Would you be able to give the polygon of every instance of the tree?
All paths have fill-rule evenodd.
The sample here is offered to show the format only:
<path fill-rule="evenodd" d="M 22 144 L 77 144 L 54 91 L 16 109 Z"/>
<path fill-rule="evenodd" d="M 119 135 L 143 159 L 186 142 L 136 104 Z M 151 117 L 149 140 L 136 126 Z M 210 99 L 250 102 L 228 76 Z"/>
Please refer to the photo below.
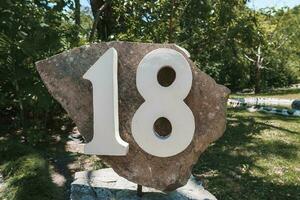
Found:
<path fill-rule="evenodd" d="M 81 19 L 80 11 L 81 13 L 80 9 L 81 5 L 80 7 L 80 0 L 74 0 L 75 7 L 74 12 L 74 17 L 75 21 L 76 29 L 77 30 L 75 38 L 76 40 L 75 39 L 75 44 L 79 45 L 80 41 L 80 36 L 81 22 L 80 17 Z"/>
<path fill-rule="evenodd" d="M 94 18 L 94 22 L 93 26 L 89 40 L 91 42 L 93 39 L 96 29 L 97 31 L 97 38 L 103 41 L 107 41 L 109 37 L 112 33 L 114 24 L 114 20 L 112 16 L 112 4 L 111 0 L 105 0 L 107 1 L 101 0 L 90 0 L 92 11 Z"/>
<path fill-rule="evenodd" d="M 285 86 L 293 83 L 296 79 L 292 72 L 292 67 L 288 65 L 289 55 L 285 53 L 290 48 L 288 44 L 298 39 L 293 36 L 298 33 L 296 28 L 289 32 L 285 31 L 287 27 L 286 26 L 286 22 L 289 12 L 284 9 L 277 10 L 273 8 L 269 8 L 267 9 L 258 11 L 253 11 L 253 15 L 255 19 L 255 28 L 260 38 L 259 42 L 255 48 L 251 51 L 252 57 L 245 55 L 246 58 L 253 63 L 254 71 L 255 93 L 260 93 L 262 88 L 262 87 L 279 86 Z M 298 23 L 291 23 L 292 26 L 296 24 Z"/>
<path fill-rule="evenodd" d="M 98 38 L 105 41 L 110 40 L 120 40 L 163 43 L 166 42 L 174 42 L 184 47 L 190 51 L 193 59 L 201 69 L 213 77 L 220 83 L 225 84 L 235 91 L 250 86 L 250 79 L 251 63 L 244 57 L 244 53 L 255 46 L 259 37 L 258 37 L 254 27 L 254 20 L 251 14 L 251 10 L 246 7 L 246 1 L 242 0 L 219 1 L 203 0 L 172 0 L 140 1 L 116 0 L 110 2 L 112 17 L 111 30 L 106 38 Z M 102 7 L 108 2 L 93 0 L 91 5 L 94 11 Z M 106 26 L 98 26 L 97 31 L 101 33 Z M 101 15 L 101 19 L 105 18 L 103 10 Z M 97 6 L 94 5 L 97 1 Z"/>
<path fill-rule="evenodd" d="M 62 51 L 70 46 L 66 42 L 66 38 L 69 27 L 65 27 L 65 20 L 69 20 L 68 14 L 63 11 L 69 3 L 68 1 L 54 1 L 18 0 L 14 1 L 8 0 L 2 0 L 0 10 L 0 53 L 0 80 L 1 78 L 0 95 L 1 119 L 6 120 L 6 124 L 13 127 L 17 127 L 24 131 L 24 136 L 28 139 L 30 135 L 26 135 L 25 130 L 45 128 L 50 116 L 57 111 L 61 112 L 59 105 L 52 99 L 41 80 L 35 68 L 35 62 Z"/>
<path fill-rule="evenodd" d="M 251 14 L 251 10 L 247 8 L 244 1 L 233 0 L 229 1 L 198 1 L 190 1 L 185 10 L 181 19 L 181 30 L 179 38 L 179 43 L 190 51 L 193 59 L 197 62 L 199 67 L 214 78 L 220 83 L 227 85 L 231 90 L 236 91 L 250 86 L 250 64 L 244 56 L 244 52 L 254 47 L 258 39 L 254 26 L 254 20 Z"/>

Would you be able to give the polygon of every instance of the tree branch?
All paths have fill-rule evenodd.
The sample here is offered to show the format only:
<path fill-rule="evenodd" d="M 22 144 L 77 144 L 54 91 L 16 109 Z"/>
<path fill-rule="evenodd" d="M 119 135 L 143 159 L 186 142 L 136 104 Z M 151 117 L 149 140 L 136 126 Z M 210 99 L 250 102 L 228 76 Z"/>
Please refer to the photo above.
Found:
<path fill-rule="evenodd" d="M 247 59 L 252 62 L 255 63 L 256 61 L 245 54 L 244 55 L 246 58 Z"/>
<path fill-rule="evenodd" d="M 171 13 L 169 21 L 169 32 L 168 37 L 169 43 L 173 42 L 172 37 L 173 39 L 172 35 L 173 37 L 173 17 L 175 4 L 175 0 L 172 0 L 172 4 Z"/>
<path fill-rule="evenodd" d="M 101 6 L 97 12 L 97 13 L 94 20 L 92 28 L 89 39 L 89 42 L 92 42 L 93 41 L 94 35 L 96 31 L 97 25 L 99 21 L 100 15 L 107 7 L 108 5 L 107 1 L 106 3 L 105 3 Z"/>

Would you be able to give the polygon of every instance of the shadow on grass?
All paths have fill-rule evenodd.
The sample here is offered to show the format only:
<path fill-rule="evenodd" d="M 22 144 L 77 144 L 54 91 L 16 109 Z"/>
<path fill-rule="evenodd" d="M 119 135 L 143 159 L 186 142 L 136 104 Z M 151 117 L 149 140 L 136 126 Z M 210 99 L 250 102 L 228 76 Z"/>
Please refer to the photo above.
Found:
<path fill-rule="evenodd" d="M 48 163 L 41 155 L 31 148 L 23 144 L 18 143 L 14 141 L 5 140 L 1 142 L 0 146 L 1 168 L 1 172 L 5 179 L 5 188 L 3 192 L 0 197 L 4 199 L 23 200 L 34 200 L 63 199 L 57 194 L 62 194 L 62 190 L 57 187 L 52 181 L 49 171 L 49 167 Z"/>
<path fill-rule="evenodd" d="M 300 93 L 300 89 L 299 89 L 295 88 L 297 89 L 293 89 L 277 90 L 272 90 L 267 92 L 263 92 L 258 94 L 250 93 L 252 94 L 246 93 L 242 93 L 236 95 L 238 96 L 251 96 L 255 97 L 260 96 L 258 97 L 269 96 L 278 96 L 289 95 L 298 94 Z"/>
<path fill-rule="evenodd" d="M 300 89 L 287 89 L 285 90 L 274 90 L 267 93 L 262 93 L 262 95 L 271 95 L 269 94 L 274 95 L 283 95 L 294 94 L 298 94 L 300 93 Z"/>
<path fill-rule="evenodd" d="M 46 143 L 33 147 L 25 143 L 18 142 L 18 138 L 5 136 L 5 139 L 0 140 L 0 171 L 3 175 L 5 180 L 5 188 L 3 194 L 0 194 L 0 199 L 2 198 L 12 200 L 56 200 L 69 199 L 70 191 L 70 185 L 73 178 L 72 173 L 68 167 L 68 164 L 74 162 L 76 155 L 65 151 L 65 144 L 67 140 L 67 135 L 63 136 L 62 133 L 62 139 L 58 142 L 52 142 Z M 60 185 L 53 183 L 50 166 L 50 163 L 54 168 L 52 170 L 61 175 L 66 181 Z"/>
<path fill-rule="evenodd" d="M 44 156 L 47 160 L 49 160 L 52 166 L 54 171 L 65 179 L 65 182 L 61 183 L 60 184 L 64 191 L 63 195 L 65 199 L 69 199 L 70 195 L 70 190 L 71 184 L 73 180 L 73 176 L 74 172 L 72 170 L 69 165 L 74 163 L 79 155 L 77 153 L 67 152 L 65 148 L 66 143 L 68 139 L 67 136 L 69 135 L 65 134 L 61 136 L 61 141 L 57 143 L 49 144 L 48 144 L 47 148 L 40 148 L 39 150 Z"/>
<path fill-rule="evenodd" d="M 219 199 L 277 199 L 295 199 L 299 198 L 300 190 L 298 183 L 279 183 L 272 180 L 272 176 L 268 173 L 266 165 L 261 165 L 262 160 L 267 163 L 271 159 L 275 157 L 285 161 L 297 159 L 297 153 L 300 149 L 300 147 L 295 144 L 277 140 L 260 140 L 255 136 L 259 136 L 263 131 L 274 130 L 283 131 L 290 134 L 300 134 L 300 132 L 293 131 L 267 123 L 268 120 L 285 120 L 287 119 L 279 116 L 273 116 L 257 114 L 255 118 L 250 115 L 244 114 L 240 114 L 244 111 L 239 111 L 237 115 L 230 111 L 228 119 L 227 129 L 223 137 L 211 146 L 200 158 L 194 169 L 194 175 L 203 181 L 205 187 Z M 253 171 L 258 172 L 264 176 L 257 176 Z M 286 121 L 300 120 L 290 118 Z"/>

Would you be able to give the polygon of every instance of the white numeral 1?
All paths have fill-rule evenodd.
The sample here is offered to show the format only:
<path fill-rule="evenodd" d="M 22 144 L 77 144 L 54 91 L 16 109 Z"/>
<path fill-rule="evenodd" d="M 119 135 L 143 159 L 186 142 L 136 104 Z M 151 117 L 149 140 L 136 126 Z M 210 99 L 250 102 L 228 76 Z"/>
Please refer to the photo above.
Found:
<path fill-rule="evenodd" d="M 119 134 L 118 101 L 118 85 L 117 78 L 118 62 L 118 58 L 117 51 L 113 48 L 111 48 L 105 52 L 88 71 L 84 74 L 83 78 L 91 81 L 93 89 L 93 108 L 94 134 L 93 138 L 91 142 L 85 145 L 84 150 L 84 154 L 108 155 L 112 155 L 119 156 L 126 155 L 128 151 L 128 143 L 122 140 Z"/>

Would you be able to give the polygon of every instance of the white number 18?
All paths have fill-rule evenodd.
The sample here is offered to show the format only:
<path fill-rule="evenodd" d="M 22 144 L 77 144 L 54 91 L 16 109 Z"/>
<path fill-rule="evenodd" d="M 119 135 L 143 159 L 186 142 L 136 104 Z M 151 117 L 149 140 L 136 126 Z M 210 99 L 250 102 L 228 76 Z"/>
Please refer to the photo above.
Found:
<path fill-rule="evenodd" d="M 190 66 L 188 62 L 182 54 L 172 49 L 161 48 L 148 53 L 141 61 L 137 69 L 136 82 L 138 91 L 145 100 L 133 116 L 131 127 L 132 135 L 139 146 L 146 152 L 152 155 L 160 157 L 169 157 L 177 154 L 185 150 L 193 139 L 195 128 L 195 122 L 193 114 L 187 105 L 183 101 L 190 91 L 192 84 L 192 74 Z M 115 155 L 117 156 L 126 155 L 128 151 L 128 143 L 122 140 L 119 134 L 118 103 L 117 66 L 118 61 L 117 52 L 114 48 L 109 48 L 84 75 L 83 78 L 91 81 L 93 88 L 94 133 L 93 140 L 89 143 L 85 145 L 84 153 L 88 154 L 107 155 Z M 167 66 L 173 69 L 176 73 L 176 77 L 173 83 L 167 87 L 160 85 L 157 79 L 157 74 L 162 68 Z M 164 138 L 155 133 L 154 126 L 155 121 L 162 117 L 166 118 L 171 122 L 172 128 L 170 136 Z"/>

